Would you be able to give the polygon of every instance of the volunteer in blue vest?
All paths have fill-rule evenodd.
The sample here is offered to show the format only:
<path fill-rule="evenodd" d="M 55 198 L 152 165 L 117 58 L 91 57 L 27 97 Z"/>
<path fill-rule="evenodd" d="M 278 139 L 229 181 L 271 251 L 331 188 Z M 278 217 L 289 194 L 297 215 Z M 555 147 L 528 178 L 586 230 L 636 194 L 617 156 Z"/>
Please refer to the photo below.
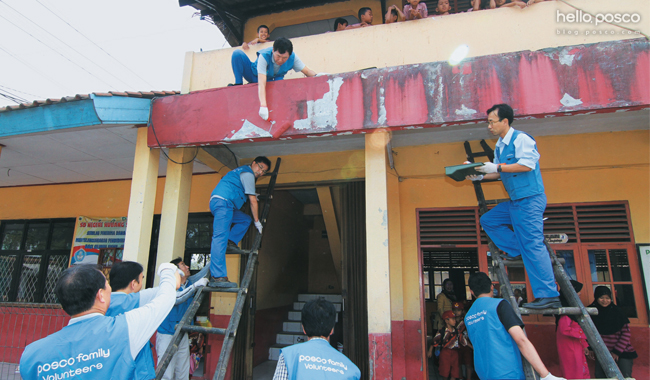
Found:
<path fill-rule="evenodd" d="M 308 336 L 308 341 L 283 348 L 280 354 L 273 380 L 283 380 L 312 379 L 316 380 L 333 379 L 360 379 L 361 375 L 359 368 L 343 354 L 330 345 L 329 338 L 333 332 L 336 319 L 336 311 L 334 305 L 330 302 L 322 298 L 309 301 L 303 306 L 301 320 L 304 333 Z"/>
<path fill-rule="evenodd" d="M 158 328 L 156 338 L 156 351 L 159 365 L 174 335 L 176 325 L 181 321 L 187 310 L 191 305 L 194 296 L 200 287 L 204 287 L 208 282 L 207 276 L 210 266 L 206 266 L 194 275 L 190 277 L 190 269 L 179 256 L 170 263 L 175 265 L 181 273 L 181 284 L 176 293 L 176 301 L 174 306 L 167 316 Z M 169 364 L 162 378 L 164 380 L 185 380 L 189 378 L 190 374 L 190 345 L 188 334 L 184 333 L 176 351 Z"/>
<path fill-rule="evenodd" d="M 110 305 L 105 316 L 114 317 L 137 308 L 150 302 L 158 294 L 159 287 L 142 290 L 144 283 L 144 279 L 143 266 L 137 262 L 129 261 L 124 261 L 113 264 L 109 276 L 109 282 L 112 289 Z M 135 360 L 136 370 L 134 380 L 150 380 L 155 378 L 155 370 L 152 351 L 150 342 L 147 342 L 138 354 Z"/>
<path fill-rule="evenodd" d="M 543 215 L 547 202 L 539 165 L 539 155 L 535 141 L 532 137 L 511 127 L 514 116 L 512 108 L 506 104 L 496 104 L 488 110 L 488 131 L 499 138 L 496 144 L 494 163 L 487 162 L 476 170 L 486 174 L 470 176 L 466 178 L 473 181 L 485 179 L 501 179 L 511 200 L 500 203 L 481 217 L 480 221 L 483 228 L 499 249 L 508 254 L 503 258 L 508 261 L 523 260 L 530 281 L 533 294 L 536 299 L 532 302 L 523 304 L 522 307 L 534 309 L 559 308 L 561 304 L 549 254 L 544 244 L 543 225 Z"/>
<path fill-rule="evenodd" d="M 272 81 L 282 80 L 289 70 L 293 69 L 296 72 L 301 72 L 308 77 L 312 77 L 318 75 L 314 71 L 308 68 L 293 51 L 293 46 L 291 41 L 286 38 L 282 37 L 273 42 L 273 47 L 262 49 L 257 52 L 257 59 L 252 63 L 242 50 L 234 50 L 231 60 L 231 64 L 235 78 L 234 86 L 243 84 L 243 79 L 250 83 L 258 83 L 258 94 L 260 103 L 259 116 L 264 120 L 269 120 L 269 112 L 266 99 L 266 82 Z"/>
<path fill-rule="evenodd" d="M 474 349 L 474 367 L 480 380 L 525 380 L 521 355 L 523 355 L 543 380 L 566 380 L 552 375 L 544 365 L 535 348 L 526 336 L 523 330 L 524 324 L 506 300 L 493 298 L 493 285 L 488 275 L 482 272 L 476 272 L 469 277 L 468 284 L 471 292 L 476 298 L 466 315 L 464 320 L 468 335 Z"/>
<path fill-rule="evenodd" d="M 210 210 L 214 217 L 211 247 L 211 255 L 210 270 L 211 274 L 210 287 L 217 287 L 228 288 L 237 287 L 236 283 L 228 281 L 225 255 L 228 248 L 235 249 L 247 231 L 251 223 L 251 217 L 240 210 L 246 200 L 250 200 L 250 208 L 254 224 L 261 235 L 263 226 L 259 220 L 257 195 L 255 191 L 255 180 L 266 173 L 270 169 L 271 161 L 266 157 L 258 155 L 250 165 L 241 166 L 230 171 L 221 179 L 211 194 L 210 203 Z"/>
<path fill-rule="evenodd" d="M 71 318 L 67 326 L 52 335 L 32 343 L 26 347 L 21 357 L 20 366 L 21 377 L 25 380 L 74 378 L 85 379 L 134 379 L 136 368 L 135 359 L 174 305 L 175 291 L 180 285 L 180 277 L 174 265 L 166 263 L 159 266 L 160 285 L 156 296 L 147 304 L 114 317 L 105 316 L 111 301 L 111 287 L 101 271 L 92 265 L 77 265 L 65 270 L 57 282 L 54 291 L 63 309 Z"/>

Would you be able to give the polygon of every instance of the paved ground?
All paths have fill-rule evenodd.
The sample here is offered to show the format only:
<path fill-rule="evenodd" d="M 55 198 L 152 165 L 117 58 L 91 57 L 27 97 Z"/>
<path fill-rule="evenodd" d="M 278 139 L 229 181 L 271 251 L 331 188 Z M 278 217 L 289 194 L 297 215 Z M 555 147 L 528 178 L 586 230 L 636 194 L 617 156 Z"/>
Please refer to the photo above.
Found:
<path fill-rule="evenodd" d="M 259 365 L 253 369 L 253 380 L 272 380 L 275 370 L 278 361 L 273 361 L 269 360 L 269 361 L 264 362 Z"/>
<path fill-rule="evenodd" d="M 5 363 L 0 362 L 0 380 L 21 380 L 20 374 L 16 371 L 18 366 L 17 364 Z"/>

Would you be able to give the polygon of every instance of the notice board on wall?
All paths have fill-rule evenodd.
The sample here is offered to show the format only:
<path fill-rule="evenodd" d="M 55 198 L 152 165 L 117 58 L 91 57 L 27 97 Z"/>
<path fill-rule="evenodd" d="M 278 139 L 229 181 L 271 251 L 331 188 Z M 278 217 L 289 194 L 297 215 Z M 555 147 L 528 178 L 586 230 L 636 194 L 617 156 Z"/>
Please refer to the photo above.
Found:
<path fill-rule="evenodd" d="M 83 216 L 79 216 L 76 221 L 75 232 L 70 263 L 71 265 L 86 264 L 99 264 L 100 251 L 108 249 L 115 249 L 119 253 L 124 247 L 127 221 L 127 217 L 109 218 L 92 218 Z"/>

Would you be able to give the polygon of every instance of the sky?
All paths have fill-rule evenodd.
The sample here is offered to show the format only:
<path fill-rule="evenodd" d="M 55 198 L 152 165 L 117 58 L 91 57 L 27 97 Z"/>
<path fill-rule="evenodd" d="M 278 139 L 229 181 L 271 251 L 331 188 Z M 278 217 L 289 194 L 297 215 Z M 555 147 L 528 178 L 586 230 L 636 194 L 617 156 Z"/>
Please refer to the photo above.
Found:
<path fill-rule="evenodd" d="M 191 7 L 179 7 L 177 0 L 0 0 L 0 107 L 18 104 L 4 95 L 23 101 L 41 100 L 97 92 L 120 91 L 180 90 L 185 52 L 204 51 L 230 47 L 217 27 L 194 14 L 198 11 Z"/>

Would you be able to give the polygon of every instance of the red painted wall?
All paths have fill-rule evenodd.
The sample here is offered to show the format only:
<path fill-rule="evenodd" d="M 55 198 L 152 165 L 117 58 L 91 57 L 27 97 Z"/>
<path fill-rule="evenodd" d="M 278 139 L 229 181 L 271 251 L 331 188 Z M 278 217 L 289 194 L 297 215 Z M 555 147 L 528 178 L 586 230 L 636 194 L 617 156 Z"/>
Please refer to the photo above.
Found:
<path fill-rule="evenodd" d="M 368 335 L 369 341 L 369 351 L 370 371 L 369 378 L 372 380 L 392 380 L 392 345 L 391 340 L 392 338 L 390 333 L 373 333 Z"/>
<path fill-rule="evenodd" d="M 0 362 L 15 363 L 19 363 L 20 357 L 26 346 L 33 342 L 45 337 L 62 329 L 68 322 L 70 318 L 62 309 L 56 309 L 45 307 L 20 307 L 0 306 Z"/>
<path fill-rule="evenodd" d="M 256 311 L 255 316 L 255 340 L 253 366 L 256 366 L 268 360 L 269 354 L 269 348 L 276 343 L 276 334 L 282 332 L 283 328 L 283 322 L 287 320 L 288 314 L 294 305 L 286 306 L 261 310 Z"/>

